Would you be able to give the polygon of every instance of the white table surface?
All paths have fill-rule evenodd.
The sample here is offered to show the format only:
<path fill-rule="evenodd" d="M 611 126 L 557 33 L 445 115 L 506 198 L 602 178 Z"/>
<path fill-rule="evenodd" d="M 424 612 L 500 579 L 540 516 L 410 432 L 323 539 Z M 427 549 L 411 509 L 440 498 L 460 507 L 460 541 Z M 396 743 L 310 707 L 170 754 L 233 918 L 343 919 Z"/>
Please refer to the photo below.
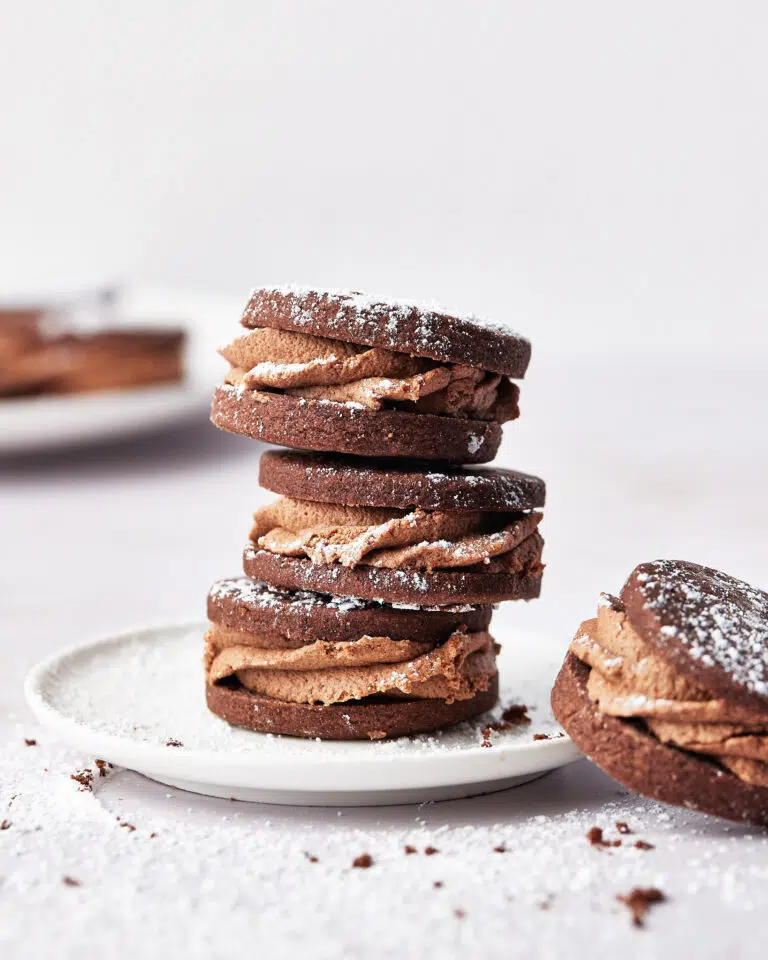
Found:
<path fill-rule="evenodd" d="M 210 581 L 236 572 L 250 512 L 264 497 L 257 485 L 258 444 L 224 435 L 203 422 L 177 432 L 107 447 L 0 462 L 0 737 L 0 818 L 11 825 L 0 833 L 0 957 L 260 957 L 546 957 L 595 956 L 764 957 L 768 932 L 768 835 L 635 798 L 584 761 L 519 789 L 475 799 L 414 807 L 343 810 L 268 807 L 212 800 L 166 788 L 123 770 L 97 782 L 94 793 L 80 792 L 69 775 L 93 761 L 58 745 L 35 726 L 22 700 L 22 679 L 32 663 L 64 645 L 146 623 L 194 619 L 201 614 Z M 547 569 L 542 600 L 515 609 L 514 617 L 564 650 L 580 620 L 592 615 L 599 590 L 617 590 L 635 563 L 665 555 L 714 565 L 763 586 L 768 585 L 768 456 L 765 445 L 766 393 L 761 365 L 607 359 L 576 364 L 535 362 L 523 390 L 523 418 L 508 427 L 499 462 L 544 475 L 550 486 L 545 528 Z M 662 887 L 670 901 L 651 910 L 644 930 L 635 929 L 616 897 L 636 885 Z M 656 848 L 643 853 L 628 843 L 612 851 L 592 849 L 584 835 L 595 824 L 612 836 L 621 819 Z M 438 847 L 440 854 L 405 856 L 405 843 Z M 376 861 L 369 870 L 351 869 L 351 861 L 365 851 Z M 504 626 L 503 642 L 514 642 L 514 630 Z"/>

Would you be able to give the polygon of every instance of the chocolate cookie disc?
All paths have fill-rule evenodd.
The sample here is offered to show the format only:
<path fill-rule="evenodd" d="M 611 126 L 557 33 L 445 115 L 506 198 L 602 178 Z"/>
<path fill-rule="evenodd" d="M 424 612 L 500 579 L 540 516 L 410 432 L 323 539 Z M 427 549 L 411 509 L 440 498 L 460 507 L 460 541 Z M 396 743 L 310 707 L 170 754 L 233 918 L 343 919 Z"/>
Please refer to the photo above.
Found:
<path fill-rule="evenodd" d="M 258 634 L 262 632 L 275 633 L 310 644 L 317 640 L 334 641 L 354 641 L 365 635 L 389 637 L 394 640 L 416 640 L 441 643 L 462 626 L 472 633 L 487 630 L 493 612 L 491 606 L 464 604 L 433 609 L 416 607 L 398 608 L 377 602 L 305 591 L 282 590 L 248 578 L 243 577 L 217 581 L 208 595 L 208 616 L 211 621 L 237 631 Z"/>
<path fill-rule="evenodd" d="M 261 486 L 275 493 L 298 499 L 376 507 L 410 508 L 417 507 L 426 510 L 474 510 L 512 512 L 531 510 L 545 506 L 546 484 L 538 477 L 507 469 L 445 467 L 437 470 L 434 465 L 420 461 L 370 461 L 364 464 L 354 458 L 285 451 L 267 451 L 260 457 L 259 480 Z"/>
<path fill-rule="evenodd" d="M 439 307 L 365 295 L 350 291 L 327 291 L 288 287 L 255 290 L 244 312 L 243 324 L 248 327 L 271 327 L 401 352 L 442 362 L 468 365 L 516 378 L 524 377 L 532 351 L 529 341 L 506 325 L 481 319 L 471 314 L 461 315 Z"/>
<path fill-rule="evenodd" d="M 447 605 L 462 603 L 487 605 L 508 600 L 530 600 L 540 596 L 541 575 L 527 576 L 522 574 L 469 572 L 453 570 L 391 570 L 362 565 L 352 569 L 336 564 L 320 565 L 307 559 L 281 556 L 265 550 L 260 550 L 249 544 L 243 553 L 243 569 L 247 576 L 290 590 L 314 590 L 331 594 L 383 601 L 390 604 Z"/>
<path fill-rule="evenodd" d="M 275 392 L 247 390 L 231 385 L 223 385 L 215 390 L 210 420 L 220 429 L 269 443 L 307 450 L 336 452 L 371 457 L 407 457 L 420 456 L 430 460 L 460 463 L 484 463 L 493 460 L 501 441 L 502 431 L 500 423 L 386 409 L 377 411 L 348 403 L 297 397 Z"/>
<path fill-rule="evenodd" d="M 258 731 L 299 737 L 339 740 L 373 740 L 428 732 L 466 721 L 491 709 L 498 699 L 498 678 L 494 675 L 487 689 L 466 700 L 459 700 L 449 704 L 440 700 L 400 700 L 377 697 L 354 702 L 328 705 L 290 703 L 248 691 L 235 681 L 214 685 L 206 683 L 206 698 L 209 709 L 229 723 Z"/>
<path fill-rule="evenodd" d="M 671 665 L 716 695 L 745 706 L 768 711 L 768 593 L 717 570 L 684 561 L 658 560 L 637 567 L 626 583 L 621 594 L 630 621 L 646 642 Z"/>

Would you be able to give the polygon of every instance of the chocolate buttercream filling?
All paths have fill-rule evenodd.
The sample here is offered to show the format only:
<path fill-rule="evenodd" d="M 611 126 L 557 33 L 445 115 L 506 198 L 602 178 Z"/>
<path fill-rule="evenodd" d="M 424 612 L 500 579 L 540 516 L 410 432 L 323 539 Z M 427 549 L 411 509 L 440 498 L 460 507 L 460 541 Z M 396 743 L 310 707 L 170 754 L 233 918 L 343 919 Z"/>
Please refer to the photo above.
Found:
<path fill-rule="evenodd" d="M 571 651 L 591 668 L 587 687 L 589 695 L 603 713 L 613 716 L 638 719 L 662 742 L 712 758 L 747 783 L 768 787 L 768 710 L 762 713 L 715 696 L 677 672 L 649 648 L 627 620 L 621 601 L 608 595 L 602 595 L 597 618 L 583 622 L 571 645 Z"/>
<path fill-rule="evenodd" d="M 438 699 L 448 702 L 470 698 L 487 688 L 496 671 L 496 646 L 488 632 L 467 633 L 459 629 L 440 645 L 411 640 L 393 640 L 387 637 L 362 636 L 359 640 L 338 642 L 319 640 L 297 648 L 291 646 L 283 649 L 262 646 L 263 638 L 211 624 L 207 634 L 204 661 L 208 681 L 215 684 L 233 676 L 249 690 L 289 702 L 332 704 L 381 695 L 397 698 Z"/>
<path fill-rule="evenodd" d="M 291 396 L 356 404 L 372 410 L 379 410 L 386 406 L 417 412 L 499 422 L 505 422 L 518 416 L 518 389 L 507 377 L 462 364 L 445 364 L 384 349 L 360 346 L 342 341 L 296 332 L 263 327 L 246 331 L 219 350 L 231 365 L 224 381 L 255 391 L 279 391 Z"/>
<path fill-rule="evenodd" d="M 541 513 L 511 514 L 476 511 L 444 511 L 404 510 L 327 504 L 284 497 L 256 511 L 250 536 L 259 548 L 287 557 L 305 557 L 318 564 L 338 564 L 351 568 L 362 565 L 393 569 L 430 570 L 459 568 L 488 572 L 523 573 L 528 576 L 540 576 L 543 569 L 540 561 L 543 543 L 537 528 L 542 517 Z"/>

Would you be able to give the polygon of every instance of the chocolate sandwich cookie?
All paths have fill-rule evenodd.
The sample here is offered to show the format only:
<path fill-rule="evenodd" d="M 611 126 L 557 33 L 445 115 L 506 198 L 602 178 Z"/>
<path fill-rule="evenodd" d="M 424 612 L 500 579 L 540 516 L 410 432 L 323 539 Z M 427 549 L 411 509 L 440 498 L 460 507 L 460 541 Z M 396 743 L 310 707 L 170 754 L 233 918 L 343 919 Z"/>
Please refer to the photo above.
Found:
<path fill-rule="evenodd" d="M 352 458 L 278 451 L 263 454 L 260 463 L 260 484 L 283 497 L 255 512 L 250 541 L 243 556 L 246 575 L 288 589 L 311 590 L 396 603 L 443 605 L 458 602 L 488 604 L 504 600 L 536 598 L 540 591 L 543 541 L 537 529 L 542 516 L 535 508 L 544 505 L 545 485 L 539 478 L 508 470 L 447 468 L 439 471 L 425 464 L 397 461 L 375 461 L 365 464 Z"/>
<path fill-rule="evenodd" d="M 219 428 L 288 447 L 375 457 L 410 457 L 466 463 L 488 462 L 495 456 L 501 437 L 501 423 L 517 418 L 519 389 L 510 378 L 523 378 L 530 359 L 530 343 L 507 327 L 470 316 L 452 315 L 440 309 L 365 296 L 359 293 L 273 288 L 254 291 L 240 323 L 247 329 L 219 350 L 231 366 L 224 385 L 215 392 L 211 419 Z"/>
<path fill-rule="evenodd" d="M 228 722 L 264 732 L 331 739 L 373 739 L 424 732 L 463 721 L 491 709 L 497 698 L 496 646 L 488 631 L 492 611 L 489 606 L 464 604 L 446 608 L 399 608 L 372 601 L 277 589 L 244 577 L 215 583 L 208 596 L 209 627 L 204 658 L 208 708 Z"/>
<path fill-rule="evenodd" d="M 599 766 L 629 788 L 653 798 L 741 822 L 768 826 L 768 594 L 717 570 L 685 562 L 661 560 L 637 566 L 617 598 L 602 594 L 597 617 L 581 624 L 553 690 L 552 703 L 556 717 L 580 748 Z"/>

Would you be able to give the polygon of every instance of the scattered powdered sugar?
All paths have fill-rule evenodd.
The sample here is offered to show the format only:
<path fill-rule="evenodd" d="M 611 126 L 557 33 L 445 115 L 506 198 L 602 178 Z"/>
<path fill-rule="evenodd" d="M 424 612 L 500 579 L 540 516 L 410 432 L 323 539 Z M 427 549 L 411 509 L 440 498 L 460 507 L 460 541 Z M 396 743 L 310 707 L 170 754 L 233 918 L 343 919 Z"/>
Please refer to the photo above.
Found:
<path fill-rule="evenodd" d="M 768 835 L 633 797 L 584 763 L 507 793 L 421 806 L 337 810 L 266 806 L 195 796 L 116 768 L 84 790 L 69 778 L 76 770 L 95 767 L 93 757 L 53 745 L 45 732 L 25 725 L 0 750 L 0 816 L 11 823 L 0 835 L 0 940 L 4 957 L 114 960 L 171 957 L 201 960 L 249 953 L 275 960 L 333 960 L 338 957 L 395 958 L 438 956 L 447 960 L 586 957 L 678 958 L 763 960 L 768 922 Z M 617 896 L 654 885 L 667 896 L 638 932 Z M 585 836 L 595 825 L 621 847 L 594 848 Z M 353 860 L 368 854 L 370 869 L 353 869 Z M 22 736 L 37 736 L 38 747 L 25 748 Z M 636 848 L 636 838 L 654 846 L 650 851 Z"/>
<path fill-rule="evenodd" d="M 510 336 L 521 337 L 509 324 L 480 317 L 471 312 L 455 311 L 435 301 L 417 301 L 362 293 L 357 291 L 338 289 L 318 289 L 296 285 L 287 285 L 253 291 L 252 296 L 260 293 L 265 296 L 293 296 L 300 300 L 313 296 L 338 301 L 340 306 L 349 307 L 360 314 L 361 322 L 380 322 L 385 316 L 389 331 L 393 337 L 397 336 L 398 324 L 401 320 L 410 317 L 416 310 L 422 315 L 423 337 L 428 344 L 430 336 L 434 334 L 434 321 L 437 316 L 448 316 L 471 325 L 481 331 L 489 331 Z M 297 301 L 292 308 L 292 318 L 297 324 L 308 323 L 312 320 L 310 312 L 305 312 Z"/>
<path fill-rule="evenodd" d="M 722 572 L 683 562 L 661 560 L 643 565 L 643 570 L 637 577 L 644 603 L 662 621 L 661 638 L 683 644 L 691 657 L 709 667 L 717 667 L 725 671 L 737 685 L 759 695 L 768 697 L 768 594 Z"/>
<path fill-rule="evenodd" d="M 469 454 L 476 454 L 485 441 L 485 437 L 474 434 L 470 434 L 467 441 L 467 447 Z"/>

